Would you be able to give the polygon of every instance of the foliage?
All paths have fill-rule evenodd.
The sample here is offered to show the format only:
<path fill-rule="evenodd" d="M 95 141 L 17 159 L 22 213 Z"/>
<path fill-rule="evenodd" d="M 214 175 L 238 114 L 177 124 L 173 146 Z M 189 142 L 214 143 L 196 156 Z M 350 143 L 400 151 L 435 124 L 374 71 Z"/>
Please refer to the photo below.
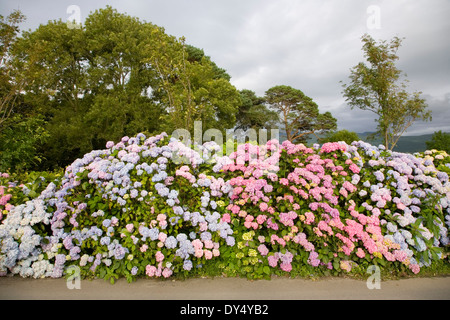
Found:
<path fill-rule="evenodd" d="M 426 141 L 426 145 L 428 149 L 434 149 L 438 150 L 445 151 L 450 154 L 450 133 L 445 133 L 440 130 L 436 132 L 435 131 L 431 139 L 431 141 Z"/>
<path fill-rule="evenodd" d="M 39 146 L 43 144 L 49 136 L 48 132 L 44 129 L 45 121 L 40 117 L 30 117 L 23 119 L 21 116 L 17 115 L 15 117 L 9 118 L 0 134 L 0 140 L 2 143 L 0 146 L 0 170 L 4 171 L 8 170 L 17 171 L 21 171 L 28 170 L 35 167 L 41 163 L 43 159 L 39 154 L 38 151 Z"/>
<path fill-rule="evenodd" d="M 37 277 L 62 277 L 65 269 L 72 265 L 80 267 L 83 275 L 100 277 L 113 282 L 121 276 L 131 281 L 139 276 L 164 277 L 179 276 L 183 278 L 207 272 L 252 278 L 269 278 L 273 275 L 346 274 L 350 272 L 362 273 L 373 263 L 383 270 L 417 274 L 420 269 L 441 262 L 447 253 L 450 219 L 449 178 L 446 172 L 437 170 L 437 166 L 449 166 L 447 153 L 430 152 L 413 155 L 393 152 L 358 141 L 349 146 L 345 143 L 327 143 L 310 148 L 287 141 L 280 145 L 275 139 L 265 145 L 241 144 L 231 155 L 219 156 L 220 146 L 212 142 L 190 147 L 163 134 L 147 138 L 143 133 L 131 138 L 125 137 L 117 143 L 109 141 L 105 149 L 90 152 L 67 167 L 62 178 L 49 183 L 37 197 L 14 202 L 0 228 L 1 253 L 0 272 Z"/>
<path fill-rule="evenodd" d="M 350 80 L 350 84 L 343 84 L 343 94 L 351 108 L 357 108 L 374 112 L 378 117 L 378 134 L 383 138 L 386 148 L 392 150 L 400 137 L 415 121 L 420 120 L 426 121 L 431 119 L 431 112 L 427 110 L 427 105 L 424 99 L 420 97 L 421 92 L 408 93 L 405 89 L 406 87 L 406 80 L 398 84 L 402 73 L 395 65 L 395 61 L 398 60 L 397 51 L 401 44 L 402 39 L 395 37 L 388 43 L 385 41 L 376 42 L 370 35 L 366 34 L 362 37 L 364 55 L 369 65 L 362 62 L 351 69 Z"/>
<path fill-rule="evenodd" d="M 51 182 L 59 184 L 59 179 L 62 175 L 62 172 L 54 171 L 56 172 L 39 172 L 33 171 L 28 173 L 14 174 L 16 173 L 11 174 L 7 172 L 0 173 L 0 221 L 4 218 L 13 207 L 34 199 L 38 197 L 41 193 Z"/>
<path fill-rule="evenodd" d="M 281 121 L 284 127 L 288 140 L 292 142 L 301 141 L 305 141 L 305 135 L 312 134 L 316 132 L 326 132 L 330 130 L 336 129 L 336 119 L 332 117 L 331 112 L 320 113 L 317 104 L 309 97 L 304 94 L 301 90 L 295 89 L 289 86 L 280 85 L 273 87 L 266 91 L 265 98 L 270 107 L 281 114 Z"/>
<path fill-rule="evenodd" d="M 257 130 L 265 128 L 266 129 L 275 128 L 279 119 L 278 114 L 274 111 L 270 110 L 264 105 L 265 101 L 264 98 L 256 96 L 255 92 L 245 89 L 240 91 L 242 103 L 239 108 L 237 116 L 237 124 L 236 128 L 244 130 L 252 129 Z"/>
<path fill-rule="evenodd" d="M 19 72 L 15 78 L 23 84 L 20 97 L 21 103 L 28 106 L 29 111 L 26 116 L 43 116 L 46 121 L 45 130 L 51 135 L 44 145 L 37 150 L 46 159 L 45 168 L 64 167 L 91 150 L 101 148 L 109 140 L 118 141 L 121 137 L 141 132 L 156 133 L 165 130 L 169 132 L 179 128 L 193 129 L 193 121 L 203 120 L 206 128 L 213 127 L 221 129 L 234 127 L 235 114 L 240 103 L 239 92 L 229 83 L 229 76 L 198 49 L 185 44 L 184 38 L 178 39 L 165 33 L 163 28 L 122 13 L 108 6 L 88 14 L 83 27 L 71 28 L 62 20 L 50 21 L 34 30 L 25 31 L 15 42 L 11 50 L 11 62 Z"/>
<path fill-rule="evenodd" d="M 346 130 L 338 130 L 340 131 L 330 132 L 324 137 L 317 140 L 321 143 L 330 142 L 336 142 L 343 141 L 350 145 L 352 142 L 360 140 L 359 136 L 354 132 Z"/>
<path fill-rule="evenodd" d="M 16 41 L 19 30 L 19 24 L 25 20 L 25 16 L 18 10 L 14 10 L 7 18 L 0 14 L 0 134 L 3 129 L 4 124 L 10 116 L 14 115 L 16 105 L 19 94 L 23 87 L 23 83 L 17 80 L 15 76 L 18 70 L 15 67 L 12 61 L 12 48 Z"/>

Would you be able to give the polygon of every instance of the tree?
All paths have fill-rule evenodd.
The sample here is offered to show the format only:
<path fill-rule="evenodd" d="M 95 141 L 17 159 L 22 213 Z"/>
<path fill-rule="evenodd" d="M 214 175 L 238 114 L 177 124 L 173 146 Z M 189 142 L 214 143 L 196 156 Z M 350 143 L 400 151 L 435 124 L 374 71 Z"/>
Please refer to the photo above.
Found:
<path fill-rule="evenodd" d="M 320 113 L 317 104 L 309 97 L 304 94 L 301 90 L 295 89 L 289 86 L 280 85 L 273 87 L 266 91 L 265 96 L 265 100 L 271 108 L 281 113 L 281 121 L 284 126 L 287 137 L 291 142 L 298 141 L 305 141 L 305 136 L 309 134 L 315 134 L 315 132 L 327 132 L 336 128 L 337 119 L 333 118 L 330 112 Z"/>
<path fill-rule="evenodd" d="M 213 62 L 209 56 L 206 56 L 203 50 L 188 44 L 186 44 L 187 58 L 187 60 L 191 63 L 196 62 L 201 63 L 203 58 L 206 59 L 203 61 L 206 61 L 210 63 L 213 69 L 215 74 L 215 78 L 222 78 L 228 81 L 230 81 L 231 77 L 226 71 L 226 70 L 217 66 L 215 62 Z"/>
<path fill-rule="evenodd" d="M 26 85 L 24 77 L 22 75 L 26 70 L 22 65 L 18 64 L 15 58 L 16 48 L 19 37 L 19 24 L 25 20 L 25 16 L 18 10 L 15 10 L 5 18 L 0 14 L 0 142 L 0 171 L 5 171 L 9 170 L 16 171 L 34 169 L 43 159 L 38 150 L 39 146 L 48 138 L 48 134 L 44 128 L 46 122 L 42 116 L 35 116 L 31 112 L 29 103 L 25 100 L 22 92 Z"/>
<path fill-rule="evenodd" d="M 450 133 L 445 133 L 440 130 L 436 132 L 435 131 L 431 139 L 431 141 L 426 141 L 427 150 L 428 149 L 435 149 L 441 151 L 445 151 L 450 154 Z"/>
<path fill-rule="evenodd" d="M 183 37 L 179 39 L 165 33 L 163 28 L 119 12 L 108 5 L 89 14 L 81 28 L 70 28 L 61 20 L 51 21 L 23 34 L 15 43 L 12 58 L 17 70 L 21 70 L 17 77 L 24 84 L 21 97 L 30 107 L 33 116 L 42 115 L 47 123 L 45 127 L 50 136 L 46 143 L 39 150 L 48 160 L 44 163 L 49 167 L 64 166 L 93 149 L 103 148 L 107 140 L 117 141 L 124 135 L 132 136 L 140 132 L 155 133 L 165 131 L 170 134 L 176 128 L 193 129 L 194 120 L 203 120 L 205 130 L 210 127 L 229 128 L 234 127 L 236 110 L 241 102 L 238 91 L 231 84 L 225 71 L 219 68 L 199 49 L 186 45 Z"/>
<path fill-rule="evenodd" d="M 345 130 L 341 130 L 334 132 L 329 132 L 324 138 L 320 138 L 319 141 L 320 143 L 331 142 L 336 142 L 343 141 L 347 143 L 347 144 L 351 144 L 354 141 L 359 141 L 360 139 L 356 132 L 346 130 L 344 129 Z"/>
<path fill-rule="evenodd" d="M 402 40 L 395 36 L 390 42 L 384 41 L 376 42 L 371 36 L 366 34 L 362 38 L 364 55 L 369 65 L 361 62 L 351 69 L 350 84 L 343 84 L 343 94 L 350 107 L 373 112 L 378 116 L 377 132 L 383 139 L 386 148 L 392 150 L 401 136 L 415 121 L 420 120 L 426 121 L 431 120 L 431 112 L 427 110 L 427 105 L 424 99 L 420 98 L 421 92 L 408 93 L 405 89 L 407 80 L 401 81 L 402 73 L 395 65 L 395 61 L 399 59 L 397 53 Z"/>
<path fill-rule="evenodd" d="M 267 129 L 275 127 L 278 120 L 278 114 L 274 111 L 270 110 L 264 105 L 265 101 L 264 98 L 256 96 L 255 92 L 245 89 L 240 91 L 240 94 L 242 102 L 239 108 L 237 115 L 237 121 L 236 128 L 246 130 L 251 129 L 258 130 L 263 128 Z"/>
<path fill-rule="evenodd" d="M 160 102 L 165 105 L 167 111 L 162 118 L 164 127 L 166 131 L 183 128 L 193 132 L 194 121 L 202 121 L 204 130 L 215 128 L 223 131 L 234 126 L 238 107 L 241 102 L 239 94 L 235 87 L 230 84 L 229 79 L 210 59 L 202 54 L 201 50 L 193 50 L 191 46 L 189 50 L 184 38 L 178 39 L 172 38 L 167 41 L 158 41 L 151 45 L 152 49 L 158 48 L 146 61 L 154 66 L 160 80 L 155 90 Z"/>
<path fill-rule="evenodd" d="M 0 145 L 0 172 L 11 171 L 16 172 L 26 170 L 34 169 L 42 163 L 43 159 L 38 150 L 39 146 L 48 138 L 48 132 L 45 131 L 43 117 L 22 117 L 19 115 L 15 115 L 6 127 L 0 133 L 0 141 L 2 142 Z"/>
<path fill-rule="evenodd" d="M 14 66 L 12 58 L 12 48 L 16 42 L 19 31 L 19 24 L 25 20 L 25 16 L 18 10 L 14 10 L 6 19 L 3 15 L 0 15 L 0 133 L 4 127 L 5 123 L 12 114 L 20 96 L 20 92 L 23 87 L 23 83 L 16 78 L 17 68 Z"/>

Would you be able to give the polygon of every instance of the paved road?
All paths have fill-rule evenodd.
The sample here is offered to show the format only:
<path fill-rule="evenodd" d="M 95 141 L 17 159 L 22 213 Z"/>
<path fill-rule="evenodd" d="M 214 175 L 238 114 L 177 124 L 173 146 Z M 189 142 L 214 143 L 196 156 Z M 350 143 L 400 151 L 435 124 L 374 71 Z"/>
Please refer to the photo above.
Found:
<path fill-rule="evenodd" d="M 68 289 L 66 279 L 28 279 L 16 277 L 0 277 L 0 299 L 84 299 L 88 300 L 93 299 L 186 300 L 264 300 L 321 299 L 332 300 L 355 299 L 370 300 L 417 299 L 450 300 L 450 277 L 421 278 L 381 281 L 379 289 L 368 289 L 366 281 L 338 278 L 331 278 L 316 280 L 281 278 L 275 278 L 269 281 L 265 280 L 252 281 L 236 278 L 191 279 L 182 281 L 142 279 L 129 284 L 122 278 L 113 285 L 103 280 L 80 280 L 80 288 Z"/>

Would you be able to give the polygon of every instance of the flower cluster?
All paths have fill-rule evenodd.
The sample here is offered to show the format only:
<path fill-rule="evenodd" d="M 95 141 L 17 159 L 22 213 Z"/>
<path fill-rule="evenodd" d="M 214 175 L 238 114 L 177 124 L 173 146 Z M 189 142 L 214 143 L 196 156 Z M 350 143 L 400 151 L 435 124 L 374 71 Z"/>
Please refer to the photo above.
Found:
<path fill-rule="evenodd" d="M 273 268 L 279 267 L 282 271 L 291 271 L 292 260 L 315 267 L 349 271 L 357 264 L 375 260 L 399 263 L 416 273 L 424 263 L 423 258 L 419 258 L 418 250 L 425 251 L 429 259 L 438 248 L 448 244 L 447 229 L 442 218 L 425 200 L 411 199 L 413 192 L 429 199 L 431 195 L 438 197 L 440 206 L 449 211 L 449 185 L 447 176 L 430 167 L 427 171 L 419 164 L 424 161 L 412 155 L 386 152 L 383 147 L 375 147 L 360 141 L 351 146 L 344 143 L 327 143 L 312 149 L 301 144 L 296 145 L 286 141 L 280 147 L 277 167 L 271 166 L 271 172 L 258 167 L 258 162 L 252 161 L 252 152 L 258 155 L 258 148 L 250 145 L 240 147 L 249 153 L 239 165 L 237 153 L 230 156 L 234 162 L 221 167 L 234 189 L 224 219 L 236 226 L 237 239 L 247 240 L 238 242 L 237 266 L 257 261 Z M 431 230 L 431 226 L 419 221 L 412 229 L 405 226 L 414 224 L 424 204 L 434 218 L 435 229 Z M 281 252 L 294 252 L 294 257 L 278 264 Z M 249 251 L 258 248 L 258 254 L 249 260 Z M 255 236 L 250 239 L 243 238 L 250 230 L 254 230 Z M 394 231 L 394 222 L 404 228 Z M 422 243 L 422 247 L 413 246 L 414 242 Z M 420 186 L 411 181 L 421 181 Z"/>
<path fill-rule="evenodd" d="M 4 214 L 6 215 L 11 209 L 13 205 L 9 202 L 12 198 L 12 194 L 10 193 L 11 187 L 15 186 L 10 182 L 6 180 L 11 176 L 7 173 L 1 173 L 0 171 L 0 222 L 2 219 Z"/>
<path fill-rule="evenodd" d="M 304 145 L 273 140 L 264 145 L 242 144 L 230 156 L 218 156 L 222 147 L 212 142 L 191 148 L 164 133 L 148 138 L 143 134 L 106 143 L 106 149 L 92 151 L 68 166 L 62 178 L 38 188 L 34 185 L 20 185 L 21 196 L 17 198 L 7 187 L 0 187 L 0 204 L 7 212 L 0 226 L 0 275 L 9 273 L 35 277 L 62 277 L 67 267 L 74 265 L 80 267 L 84 274 L 92 274 L 100 278 L 113 279 L 123 276 L 130 280 L 140 276 L 169 278 L 175 274 L 189 275 L 209 265 L 229 275 L 239 274 L 252 278 L 268 277 L 272 274 L 328 272 L 349 272 L 375 264 L 416 272 L 444 256 L 444 248 L 449 245 L 448 230 L 450 223 L 450 157 L 445 153 L 433 151 L 413 155 L 388 151 L 361 141 L 348 145 L 344 143 L 327 143 L 310 148 Z"/>
<path fill-rule="evenodd" d="M 129 277 L 143 275 L 168 277 L 175 271 L 188 271 L 204 262 L 220 255 L 220 245 L 234 245 L 233 232 L 229 224 L 220 219 L 225 207 L 225 202 L 232 187 L 220 177 L 210 176 L 215 173 L 206 162 L 211 157 L 205 153 L 204 157 L 197 152 L 174 139 L 169 140 L 166 134 L 148 138 L 141 134 L 132 138 L 124 137 L 119 143 L 107 142 L 107 149 L 93 151 L 67 167 L 59 189 L 53 184 L 39 196 L 49 207 L 46 221 L 42 221 L 51 231 L 42 243 L 42 237 L 33 245 L 37 253 L 43 253 L 52 266 L 51 276 L 60 277 L 67 266 L 75 264 L 104 278 L 107 268 L 115 267 L 119 274 Z M 22 256 L 15 255 L 1 270 L 5 272 L 22 260 Z M 210 150 L 216 148 L 209 142 L 203 149 Z M 15 215 L 11 215 L 6 225 L 13 223 Z"/>
<path fill-rule="evenodd" d="M 42 199 L 36 199 L 21 205 L 13 207 L 4 221 L 0 226 L 0 237 L 1 241 L 0 252 L 0 274 L 5 275 L 8 269 L 12 274 L 18 274 L 23 277 L 27 277 L 32 276 L 36 278 L 49 276 L 53 270 L 53 265 L 47 260 L 44 257 L 40 244 L 43 238 L 33 227 L 42 224 L 48 224 L 51 214 L 47 212 L 45 204 Z"/>
<path fill-rule="evenodd" d="M 450 185 L 448 173 L 436 169 L 442 165 L 438 163 L 434 164 L 431 151 L 415 155 L 393 152 L 386 152 L 383 148 L 379 149 L 362 142 L 358 142 L 354 145 L 366 153 L 367 162 L 372 170 L 365 170 L 363 187 L 359 193 L 361 205 L 380 216 L 380 223 L 383 230 L 385 241 L 396 245 L 400 249 L 393 252 L 397 260 L 407 263 L 413 272 L 417 273 L 423 265 L 429 266 L 432 260 L 439 260 L 442 256 L 442 248 L 449 244 L 448 227 L 445 223 L 445 216 L 450 210 Z M 439 152 L 436 156 L 443 161 L 447 155 Z M 391 261 L 395 258 L 388 254 L 385 259 Z"/>

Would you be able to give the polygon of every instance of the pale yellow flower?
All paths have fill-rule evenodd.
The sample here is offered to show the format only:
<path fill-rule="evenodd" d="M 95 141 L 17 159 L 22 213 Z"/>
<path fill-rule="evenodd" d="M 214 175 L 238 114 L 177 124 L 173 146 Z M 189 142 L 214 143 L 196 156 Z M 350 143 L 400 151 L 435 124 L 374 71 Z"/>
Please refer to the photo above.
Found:
<path fill-rule="evenodd" d="M 251 232 L 244 233 L 242 238 L 244 239 L 242 240 L 246 240 L 248 241 L 252 240 L 254 233 L 254 231 L 249 231 Z"/>
<path fill-rule="evenodd" d="M 224 201 L 220 200 L 215 203 L 220 207 L 224 207 L 225 205 Z"/>

